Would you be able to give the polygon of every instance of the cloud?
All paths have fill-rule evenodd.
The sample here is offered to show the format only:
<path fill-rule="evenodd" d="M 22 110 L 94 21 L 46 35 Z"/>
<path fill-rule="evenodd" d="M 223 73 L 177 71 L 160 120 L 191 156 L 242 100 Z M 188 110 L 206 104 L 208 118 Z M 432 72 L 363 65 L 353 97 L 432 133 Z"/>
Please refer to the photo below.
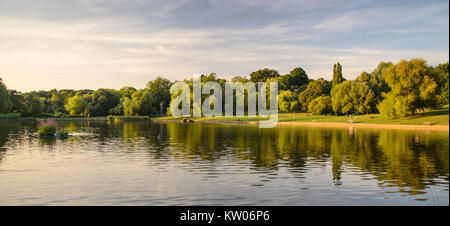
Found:
<path fill-rule="evenodd" d="M 327 1 L 321 4 L 309 1 L 286 1 L 273 3 L 269 1 L 196 1 L 179 1 L 175 3 L 163 1 L 115 1 L 111 3 L 104 1 L 71 1 L 69 10 L 62 4 L 51 1 L 45 1 L 23 16 L 17 10 L 24 7 L 20 2 L 0 2 L 0 73 L 10 88 L 22 90 L 61 88 L 95 88 L 104 87 L 117 88 L 130 85 L 143 88 L 147 81 L 161 74 L 172 80 L 186 78 L 195 73 L 206 73 L 215 72 L 220 76 L 228 77 L 248 74 L 260 68 L 271 67 L 285 73 L 298 66 L 303 67 L 312 78 L 324 77 L 330 80 L 333 63 L 340 61 L 343 66 L 344 75 L 351 80 L 364 70 L 371 71 L 381 61 L 397 61 L 404 58 L 422 57 L 434 64 L 448 60 L 448 19 L 442 19 L 442 15 L 448 16 L 448 3 L 429 4 L 422 7 L 390 6 L 366 6 L 367 1 L 359 1 L 344 5 L 342 1 Z M 67 16 L 60 12 L 54 13 L 56 9 L 65 10 Z M 9 13 L 3 14 L 2 10 L 9 9 Z"/>

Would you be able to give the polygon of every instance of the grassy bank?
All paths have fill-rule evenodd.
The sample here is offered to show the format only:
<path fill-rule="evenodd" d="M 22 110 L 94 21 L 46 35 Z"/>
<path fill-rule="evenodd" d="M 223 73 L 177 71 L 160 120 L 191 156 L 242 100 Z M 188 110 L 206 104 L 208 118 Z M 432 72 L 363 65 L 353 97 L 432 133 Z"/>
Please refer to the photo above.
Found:
<path fill-rule="evenodd" d="M 55 119 L 57 121 L 135 121 L 146 120 L 150 120 L 150 117 L 146 116 L 115 116 L 109 117 L 111 116 L 105 117 L 107 116 L 97 117 L 78 117 L 74 116 L 64 117 L 53 117 L 49 116 L 51 117 L 26 117 L 20 118 L 25 120 L 30 119 L 34 119 L 41 120 L 51 118 Z"/>
<path fill-rule="evenodd" d="M 15 113 L 9 113 L 7 114 L 0 114 L 0 119 L 15 119 L 20 117 L 20 115 Z"/>
<path fill-rule="evenodd" d="M 449 110 L 447 106 L 446 108 L 428 111 L 413 116 L 400 118 L 388 118 L 378 114 L 361 115 L 348 117 L 344 116 L 328 116 L 314 115 L 307 113 L 280 113 L 278 116 L 278 122 L 288 122 L 311 123 L 343 123 L 348 124 L 348 120 L 353 120 L 357 124 L 375 124 L 398 125 L 426 125 L 433 126 L 431 125 L 449 126 Z M 254 121 L 267 120 L 267 118 L 256 116 L 258 117 L 211 117 L 193 118 L 194 121 L 215 121 L 219 122 Z M 151 119 L 155 120 L 179 120 L 182 118 L 170 117 L 160 117 Z"/>

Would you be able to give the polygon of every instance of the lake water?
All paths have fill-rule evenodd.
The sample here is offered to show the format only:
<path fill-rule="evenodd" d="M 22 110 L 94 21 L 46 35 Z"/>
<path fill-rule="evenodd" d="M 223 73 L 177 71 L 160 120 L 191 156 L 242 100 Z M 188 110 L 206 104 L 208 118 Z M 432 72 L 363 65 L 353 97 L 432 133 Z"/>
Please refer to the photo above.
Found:
<path fill-rule="evenodd" d="M 282 126 L 272 129 L 260 129 L 258 125 L 194 124 L 137 122 L 124 122 L 114 123 L 86 121 L 70 122 L 58 122 L 58 126 L 68 129 L 71 135 L 68 139 L 39 139 L 37 133 L 37 123 L 33 121 L 0 122 L 0 205 L 449 205 L 449 132 L 423 131 L 384 130 L 356 128 L 331 128 Z"/>

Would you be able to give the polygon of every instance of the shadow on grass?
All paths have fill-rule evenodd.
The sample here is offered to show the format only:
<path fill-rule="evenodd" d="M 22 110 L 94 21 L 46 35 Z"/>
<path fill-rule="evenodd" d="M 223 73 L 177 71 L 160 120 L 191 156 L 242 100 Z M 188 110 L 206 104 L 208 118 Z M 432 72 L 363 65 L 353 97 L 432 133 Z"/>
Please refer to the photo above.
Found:
<path fill-rule="evenodd" d="M 448 108 L 446 109 L 439 110 L 433 111 L 425 112 L 417 114 L 417 115 L 424 116 L 432 116 L 447 115 L 449 114 L 449 110 Z"/>

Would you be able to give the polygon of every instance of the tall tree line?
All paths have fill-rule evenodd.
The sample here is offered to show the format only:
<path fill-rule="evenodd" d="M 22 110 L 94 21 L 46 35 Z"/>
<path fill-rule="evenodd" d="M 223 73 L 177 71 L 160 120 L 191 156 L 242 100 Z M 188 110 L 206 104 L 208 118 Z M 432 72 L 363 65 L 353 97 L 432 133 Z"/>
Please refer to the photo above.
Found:
<path fill-rule="evenodd" d="M 413 59 L 408 61 L 402 60 L 396 64 L 389 62 L 382 62 L 371 72 L 362 72 L 355 80 L 345 80 L 342 71 L 342 66 L 339 62 L 333 65 L 332 77 L 331 81 L 321 78 L 315 80 L 309 78 L 304 69 L 298 67 L 284 75 L 273 69 L 266 68 L 252 72 L 248 76 L 236 76 L 229 80 L 235 82 L 279 82 L 279 93 L 278 98 L 279 110 L 283 112 L 310 112 L 314 114 L 330 114 L 341 115 L 379 113 L 392 117 L 401 117 L 411 115 L 428 108 L 438 107 L 449 103 L 449 62 L 430 67 L 424 59 Z M 0 113 L 16 113 L 22 116 L 36 116 L 43 115 L 61 116 L 65 115 L 80 116 L 91 116 L 124 115 L 129 116 L 150 115 L 171 112 L 168 108 L 171 99 L 179 94 L 170 95 L 170 87 L 173 83 L 167 79 L 160 77 L 148 82 L 144 89 L 137 89 L 133 87 L 124 87 L 119 90 L 109 89 L 87 90 L 63 90 L 37 91 L 23 93 L 13 90 L 9 90 L 0 77 Z M 202 84 L 211 81 L 217 82 L 221 85 L 223 94 L 226 80 L 218 77 L 215 73 L 202 75 Z M 191 89 L 193 85 L 193 79 L 185 79 Z M 202 93 L 202 102 L 209 96 Z M 247 98 L 244 104 L 247 110 Z"/>

